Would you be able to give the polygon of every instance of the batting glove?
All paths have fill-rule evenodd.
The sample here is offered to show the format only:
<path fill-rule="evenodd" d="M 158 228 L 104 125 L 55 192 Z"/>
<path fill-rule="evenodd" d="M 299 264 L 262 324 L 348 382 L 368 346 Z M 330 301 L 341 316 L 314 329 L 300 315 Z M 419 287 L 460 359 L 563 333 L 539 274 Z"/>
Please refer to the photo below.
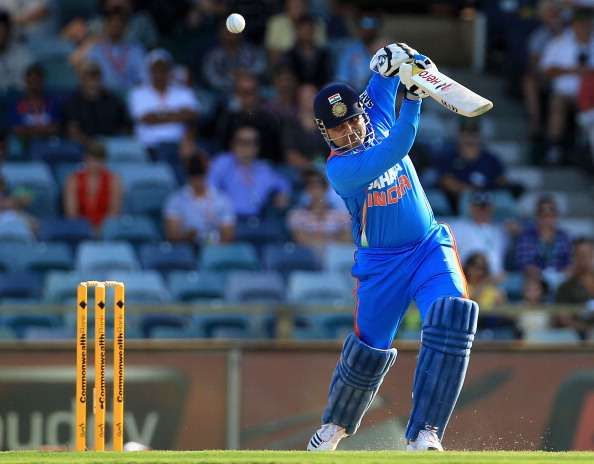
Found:
<path fill-rule="evenodd" d="M 419 53 L 404 43 L 394 43 L 382 48 L 378 50 L 372 58 L 370 64 L 370 69 L 384 77 L 393 77 L 397 75 L 401 64 L 412 61 L 413 57 Z"/>
<path fill-rule="evenodd" d="M 404 63 L 400 66 L 399 75 L 401 81 L 407 90 L 406 98 L 413 100 L 417 100 L 425 98 L 429 96 L 429 94 L 417 86 L 412 80 L 414 66 L 415 66 L 424 70 L 432 69 L 437 70 L 437 68 L 431 60 L 427 56 L 417 53 L 416 53 L 410 63 Z"/>

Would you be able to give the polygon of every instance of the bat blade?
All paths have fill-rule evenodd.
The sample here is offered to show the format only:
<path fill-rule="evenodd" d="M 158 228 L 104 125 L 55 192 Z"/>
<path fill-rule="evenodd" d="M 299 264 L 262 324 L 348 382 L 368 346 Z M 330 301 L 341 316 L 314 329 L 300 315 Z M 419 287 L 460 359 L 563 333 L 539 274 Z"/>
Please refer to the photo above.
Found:
<path fill-rule="evenodd" d="M 456 113 L 468 117 L 475 117 L 485 113 L 493 107 L 493 102 L 481 96 L 439 71 L 429 70 L 425 70 L 417 66 L 413 66 L 413 72 L 412 81 L 418 86 L 428 93 L 431 97 L 443 106 Z"/>

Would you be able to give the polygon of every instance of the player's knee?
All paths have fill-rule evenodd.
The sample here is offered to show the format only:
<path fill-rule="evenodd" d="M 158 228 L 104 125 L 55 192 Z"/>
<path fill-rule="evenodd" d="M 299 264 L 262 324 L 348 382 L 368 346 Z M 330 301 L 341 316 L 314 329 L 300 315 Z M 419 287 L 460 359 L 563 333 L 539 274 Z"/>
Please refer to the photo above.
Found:
<path fill-rule="evenodd" d="M 452 354 L 467 355 L 470 349 L 476 332 L 479 309 L 478 304 L 472 300 L 458 297 L 446 297 L 435 300 L 428 312 L 423 324 L 423 344 L 437 348 L 443 349 Z"/>

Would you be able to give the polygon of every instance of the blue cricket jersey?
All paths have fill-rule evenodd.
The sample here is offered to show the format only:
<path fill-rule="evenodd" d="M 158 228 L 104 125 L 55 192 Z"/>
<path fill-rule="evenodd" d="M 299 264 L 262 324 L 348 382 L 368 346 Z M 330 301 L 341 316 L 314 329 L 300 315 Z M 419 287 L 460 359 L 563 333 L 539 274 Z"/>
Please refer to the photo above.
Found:
<path fill-rule="evenodd" d="M 376 141 L 372 146 L 356 148 L 340 155 L 330 155 L 327 165 L 327 175 L 331 185 L 344 201 L 352 217 L 354 242 L 358 247 L 385 248 L 405 247 L 421 240 L 437 223 L 408 153 L 413 145 L 419 122 L 421 102 L 404 99 L 397 120 L 395 116 L 395 100 L 399 82 L 399 78 L 386 78 L 374 73 L 360 99 L 374 128 Z"/>

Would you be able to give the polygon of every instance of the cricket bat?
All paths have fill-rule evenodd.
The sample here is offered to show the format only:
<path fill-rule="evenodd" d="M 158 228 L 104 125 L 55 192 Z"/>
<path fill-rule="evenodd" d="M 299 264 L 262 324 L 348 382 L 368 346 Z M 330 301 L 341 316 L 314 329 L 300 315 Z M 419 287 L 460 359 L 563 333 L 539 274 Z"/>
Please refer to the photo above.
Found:
<path fill-rule="evenodd" d="M 475 117 L 487 112 L 493 107 L 493 103 L 489 100 L 479 95 L 437 70 L 425 70 L 417 66 L 413 66 L 412 73 L 412 81 L 419 87 L 425 91 L 436 101 L 448 109 L 458 114 L 468 117 Z"/>

